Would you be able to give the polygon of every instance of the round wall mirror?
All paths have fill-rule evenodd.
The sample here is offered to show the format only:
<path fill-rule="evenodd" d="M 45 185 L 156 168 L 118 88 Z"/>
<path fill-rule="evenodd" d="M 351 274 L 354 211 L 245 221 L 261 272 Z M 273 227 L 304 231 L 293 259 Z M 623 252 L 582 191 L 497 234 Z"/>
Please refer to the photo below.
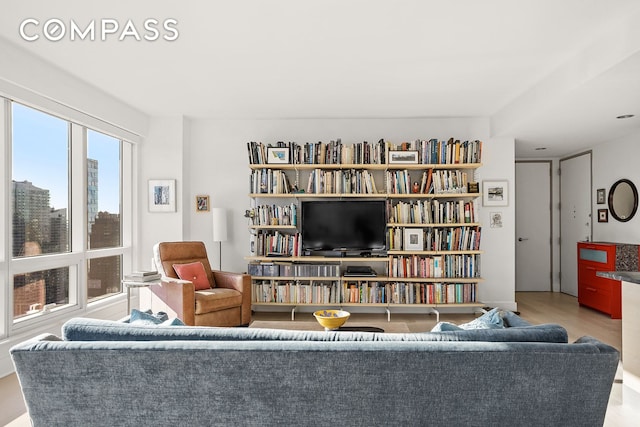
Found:
<path fill-rule="evenodd" d="M 619 221 L 626 222 L 630 220 L 636 213 L 638 205 L 638 193 L 634 184 L 629 179 L 621 179 L 613 184 L 609 192 L 608 205 L 612 216 Z"/>

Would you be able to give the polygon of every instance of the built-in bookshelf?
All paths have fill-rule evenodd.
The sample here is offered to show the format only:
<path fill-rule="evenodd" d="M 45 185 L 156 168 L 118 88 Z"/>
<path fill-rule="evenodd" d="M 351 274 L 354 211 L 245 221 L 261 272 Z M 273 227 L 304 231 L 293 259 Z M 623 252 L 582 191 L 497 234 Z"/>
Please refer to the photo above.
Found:
<path fill-rule="evenodd" d="M 247 143 L 251 173 L 249 197 L 252 205 L 247 212 L 251 237 L 250 256 L 246 257 L 252 279 L 253 305 L 260 306 L 337 306 L 384 307 L 388 312 L 391 307 L 482 307 L 476 297 L 478 284 L 482 281 L 480 273 L 480 247 L 482 227 L 478 219 L 478 189 L 475 172 L 481 165 L 482 141 L 460 141 L 452 138 L 447 140 L 419 140 L 397 144 L 386 142 L 344 144 L 340 141 L 297 144 L 280 142 L 270 145 L 257 142 Z M 303 252 L 300 229 L 300 201 L 324 198 L 358 200 L 385 199 L 387 220 L 386 251 L 376 256 L 313 256 Z M 369 265 L 373 274 L 361 276 L 347 275 L 347 267 L 355 264 Z M 317 268 L 311 273 L 309 265 Z"/>

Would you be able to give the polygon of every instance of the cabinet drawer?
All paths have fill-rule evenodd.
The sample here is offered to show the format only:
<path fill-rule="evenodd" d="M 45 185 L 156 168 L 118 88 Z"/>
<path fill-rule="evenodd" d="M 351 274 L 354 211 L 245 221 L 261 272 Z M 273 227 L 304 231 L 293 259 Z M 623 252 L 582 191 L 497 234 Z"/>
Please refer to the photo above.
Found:
<path fill-rule="evenodd" d="M 589 265 L 597 268 L 601 271 L 612 271 L 615 267 L 615 247 L 608 245 L 584 244 L 578 244 L 578 265 Z"/>
<path fill-rule="evenodd" d="M 586 283 L 595 285 L 599 283 L 609 287 L 613 284 L 610 282 L 616 282 L 615 280 L 601 277 L 597 276 L 597 271 L 612 271 L 600 268 L 602 267 L 596 267 L 589 265 L 578 265 L 578 282 Z"/>
<path fill-rule="evenodd" d="M 585 305 L 603 312 L 611 314 L 611 288 L 604 289 L 602 285 L 596 286 L 589 284 L 579 283 L 578 290 L 578 300 L 581 305 Z"/>

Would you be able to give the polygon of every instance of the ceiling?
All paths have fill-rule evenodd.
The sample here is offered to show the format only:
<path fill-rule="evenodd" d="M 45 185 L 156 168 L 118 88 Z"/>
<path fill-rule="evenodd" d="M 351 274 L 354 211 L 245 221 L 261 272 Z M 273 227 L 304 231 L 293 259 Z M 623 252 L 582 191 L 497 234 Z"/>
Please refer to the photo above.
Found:
<path fill-rule="evenodd" d="M 5 3 L 0 17 L 0 36 L 149 115 L 241 119 L 475 117 L 491 117 L 492 135 L 515 137 L 517 158 L 564 156 L 640 129 L 640 29 L 636 29 L 640 13 L 640 0 L 324 0 L 254 0 L 218 1 L 112 0 L 108 2 L 22 0 Z M 158 25 L 160 39 L 147 42 L 144 22 L 148 19 L 176 19 L 177 40 L 163 40 L 174 34 Z M 43 33 L 46 22 L 58 18 L 67 30 L 61 41 L 49 41 Z M 83 31 L 93 20 L 97 25 L 94 40 L 69 40 L 72 21 Z M 100 24 L 114 19 L 120 28 L 101 41 Z M 38 41 L 25 41 L 18 31 L 25 18 L 34 18 L 40 23 L 26 25 L 26 36 L 39 35 Z M 625 113 L 637 116 L 623 121 L 614 118 Z M 130 19 L 134 28 L 120 41 Z M 60 34 L 52 23 L 52 38 Z"/>

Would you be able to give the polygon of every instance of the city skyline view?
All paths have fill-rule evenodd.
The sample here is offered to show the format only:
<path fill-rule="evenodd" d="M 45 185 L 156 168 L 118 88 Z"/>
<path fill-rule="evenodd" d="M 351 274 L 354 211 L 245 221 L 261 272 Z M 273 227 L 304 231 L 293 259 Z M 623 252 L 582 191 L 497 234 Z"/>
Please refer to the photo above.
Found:
<path fill-rule="evenodd" d="M 68 122 L 64 120 L 17 103 L 13 103 L 13 150 L 12 175 L 14 182 L 27 181 L 39 188 L 49 190 L 51 208 L 60 209 L 69 208 L 69 135 Z M 98 178 L 100 189 L 98 196 L 98 211 L 113 213 L 120 213 L 120 156 L 119 141 L 115 138 L 93 130 L 87 130 L 87 158 L 99 161 Z"/>

